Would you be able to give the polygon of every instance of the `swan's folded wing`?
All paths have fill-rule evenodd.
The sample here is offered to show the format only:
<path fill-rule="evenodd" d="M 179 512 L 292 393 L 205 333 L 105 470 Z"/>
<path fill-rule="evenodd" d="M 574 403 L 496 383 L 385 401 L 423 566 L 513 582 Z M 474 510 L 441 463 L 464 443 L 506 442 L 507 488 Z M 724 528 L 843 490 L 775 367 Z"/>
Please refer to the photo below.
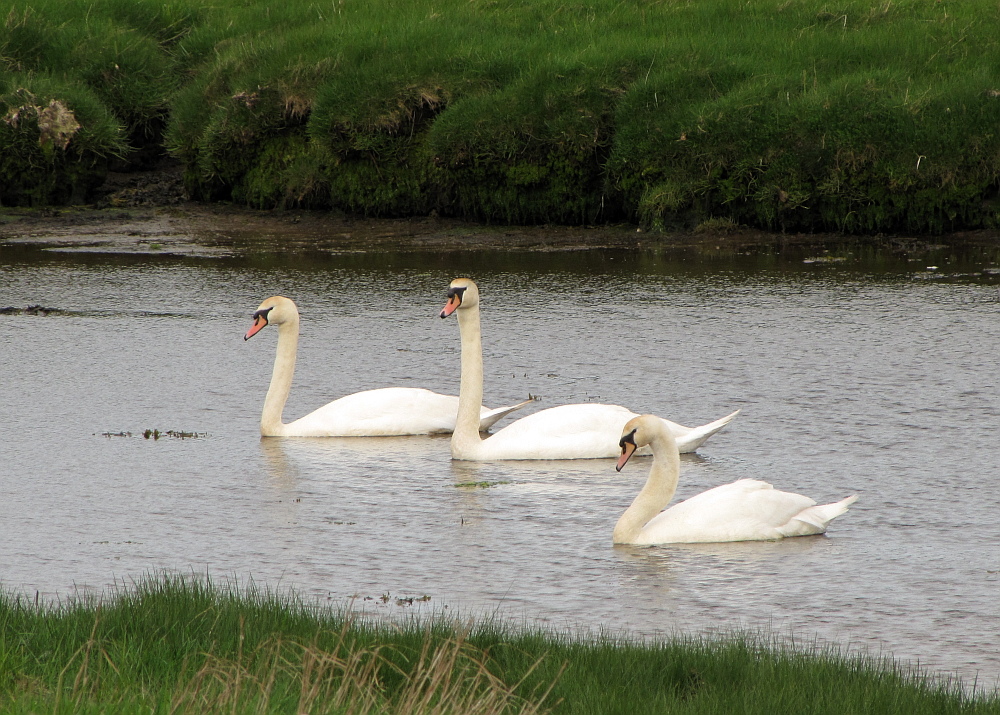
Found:
<path fill-rule="evenodd" d="M 635 415 L 624 407 L 594 403 L 584 403 L 552 407 L 525 416 L 504 427 L 484 440 L 484 452 L 489 459 L 582 459 L 615 457 L 621 452 L 618 443 L 623 425 Z"/>
<path fill-rule="evenodd" d="M 692 428 L 681 425 L 662 418 L 674 436 L 680 453 L 692 453 L 713 435 L 722 429 L 738 415 L 741 410 L 737 410 L 730 414 L 707 424 Z"/>
<path fill-rule="evenodd" d="M 529 395 L 529 399 L 514 405 L 490 410 L 485 407 L 481 408 L 479 432 L 486 432 L 497 422 L 504 417 L 540 399 Z"/>
<path fill-rule="evenodd" d="M 767 482 L 751 479 L 743 479 L 707 490 L 673 506 L 649 522 L 646 529 L 656 529 L 656 536 L 678 542 L 715 542 L 748 541 L 780 539 L 784 535 L 781 530 L 794 516 L 816 503 L 809 497 L 776 490 Z"/>
<path fill-rule="evenodd" d="M 857 500 L 857 495 L 852 495 L 842 500 L 831 504 L 810 506 L 794 516 L 789 522 L 779 529 L 783 536 L 799 536 L 825 533 L 830 522 L 835 518 L 849 511 L 849 506 Z"/>
<path fill-rule="evenodd" d="M 453 431 L 457 413 L 458 398 L 439 394 L 420 388 L 391 387 L 364 391 L 344 396 L 289 424 L 289 436 L 383 436 L 445 433 Z"/>

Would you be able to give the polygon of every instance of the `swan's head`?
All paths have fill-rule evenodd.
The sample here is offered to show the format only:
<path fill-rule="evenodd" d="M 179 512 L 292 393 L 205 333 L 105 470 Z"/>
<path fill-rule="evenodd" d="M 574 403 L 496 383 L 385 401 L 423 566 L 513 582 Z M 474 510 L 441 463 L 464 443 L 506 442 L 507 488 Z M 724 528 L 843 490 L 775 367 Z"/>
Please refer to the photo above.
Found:
<path fill-rule="evenodd" d="M 440 314 L 440 318 L 446 318 L 457 310 L 477 307 L 479 302 L 479 296 L 478 287 L 471 279 L 463 278 L 452 280 L 447 294 L 448 300 L 444 308 Z"/>
<path fill-rule="evenodd" d="M 619 443 L 621 454 L 616 465 L 616 470 L 620 472 L 636 450 L 649 444 L 653 438 L 653 432 L 661 426 L 661 421 L 653 415 L 641 415 L 629 420 L 624 427 Z"/>
<path fill-rule="evenodd" d="M 272 296 L 261 303 L 253 315 L 253 325 L 245 334 L 244 339 L 248 340 L 266 326 L 271 323 L 277 325 L 298 320 L 298 311 L 296 305 L 291 299 L 281 296 Z"/>

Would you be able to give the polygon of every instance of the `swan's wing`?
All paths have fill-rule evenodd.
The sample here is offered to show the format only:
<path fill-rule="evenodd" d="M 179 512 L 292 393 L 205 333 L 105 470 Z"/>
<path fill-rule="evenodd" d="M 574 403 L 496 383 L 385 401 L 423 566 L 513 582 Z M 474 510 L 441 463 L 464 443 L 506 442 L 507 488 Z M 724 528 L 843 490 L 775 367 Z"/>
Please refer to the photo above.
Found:
<path fill-rule="evenodd" d="M 484 441 L 485 459 L 576 459 L 617 457 L 620 453 L 619 441 L 624 424 L 638 415 L 623 406 L 593 403 L 580 403 L 549 408 L 522 418 L 503 428 Z M 682 452 L 692 451 L 735 417 L 738 412 L 697 428 L 689 428 L 664 420 L 671 432 L 681 431 L 685 444 Z M 650 448 L 644 446 L 638 454 L 651 454 Z"/>
<path fill-rule="evenodd" d="M 661 418 L 676 439 L 680 454 L 693 452 L 709 438 L 722 429 L 738 415 L 740 410 L 736 411 L 724 417 L 704 425 L 691 428 Z"/>
<path fill-rule="evenodd" d="M 458 398 L 433 392 L 425 389 L 396 387 L 363 391 L 342 397 L 287 425 L 284 432 L 288 436 L 381 436 L 444 433 L 453 431 L 457 416 Z"/>
<path fill-rule="evenodd" d="M 725 542 L 779 539 L 786 535 L 780 530 L 800 513 L 815 505 L 815 501 L 803 495 L 775 490 L 769 483 L 758 480 L 744 479 L 710 489 L 675 505 L 650 520 L 639 535 L 643 543 Z"/>
<path fill-rule="evenodd" d="M 486 459 L 578 459 L 616 457 L 621 451 L 618 444 L 624 424 L 636 415 L 622 406 L 585 403 L 552 407 L 521 418 L 488 437 L 482 442 Z"/>
<path fill-rule="evenodd" d="M 809 507 L 797 514 L 779 529 L 783 536 L 799 536 L 825 533 L 830 522 L 835 518 L 849 511 L 849 506 L 857 500 L 857 495 L 852 495 L 844 499 L 834 503 Z"/>
<path fill-rule="evenodd" d="M 480 424 L 479 428 L 480 432 L 486 432 L 499 420 L 515 411 L 535 402 L 538 398 L 529 396 L 529 399 L 520 403 L 514 405 L 491 410 L 484 407 L 481 408 Z"/>
<path fill-rule="evenodd" d="M 342 397 L 287 425 L 286 436 L 382 436 L 449 433 L 455 429 L 459 397 L 439 394 L 422 388 L 391 387 L 364 391 Z M 504 416 L 533 402 L 528 400 L 516 405 L 495 409 L 481 408 L 480 430 L 485 431 Z"/>

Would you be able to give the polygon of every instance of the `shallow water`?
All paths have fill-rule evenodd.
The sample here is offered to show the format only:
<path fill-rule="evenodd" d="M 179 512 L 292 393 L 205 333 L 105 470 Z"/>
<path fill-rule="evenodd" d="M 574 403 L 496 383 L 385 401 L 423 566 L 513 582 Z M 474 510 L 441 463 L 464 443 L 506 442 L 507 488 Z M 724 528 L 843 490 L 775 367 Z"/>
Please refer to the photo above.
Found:
<path fill-rule="evenodd" d="M 0 245 L 0 305 L 55 307 L 49 315 L 0 314 L 0 422 L 2 426 L 0 586 L 51 600 L 169 569 L 246 582 L 393 615 L 418 612 L 495 613 L 560 629 L 652 634 L 745 628 L 883 654 L 995 688 L 1000 672 L 1000 521 L 997 517 L 1000 408 L 1000 269 L 989 252 L 941 250 L 921 255 L 749 253 L 705 257 L 664 251 L 279 253 L 264 239 L 249 239 L 205 255 L 134 255 Z M 450 462 L 447 438 L 259 440 L 257 423 L 273 357 L 275 334 L 267 329 L 247 344 L 241 338 L 259 301 L 276 292 L 294 297 L 303 313 L 299 360 L 286 421 L 348 392 L 384 385 L 420 386 L 456 394 L 459 357 L 457 324 L 437 318 L 451 277 L 476 277 L 482 291 L 487 404 L 497 406 L 540 394 L 539 408 L 569 402 L 610 401 L 696 425 L 741 408 L 738 419 L 683 463 L 679 498 L 748 475 L 828 502 L 858 492 L 859 502 L 823 536 L 770 543 L 613 548 L 610 529 L 643 482 L 650 461 L 637 458 L 619 475 L 610 460 L 473 464 Z M 145 429 L 192 432 L 194 437 L 142 438 Z"/>

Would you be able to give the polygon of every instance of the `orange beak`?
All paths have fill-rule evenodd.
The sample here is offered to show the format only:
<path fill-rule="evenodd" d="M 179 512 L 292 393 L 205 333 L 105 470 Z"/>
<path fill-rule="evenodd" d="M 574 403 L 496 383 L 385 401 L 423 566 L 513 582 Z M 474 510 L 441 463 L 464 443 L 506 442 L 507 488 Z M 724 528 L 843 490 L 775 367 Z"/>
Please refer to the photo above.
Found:
<path fill-rule="evenodd" d="M 259 315 L 254 317 L 254 321 L 253 325 L 246 333 L 244 337 L 244 341 L 248 340 L 268 324 L 266 317 Z"/>
<path fill-rule="evenodd" d="M 451 296 L 440 314 L 441 319 L 449 316 L 461 305 L 461 297 L 458 294 Z"/>
<path fill-rule="evenodd" d="M 636 450 L 637 448 L 635 444 L 631 442 L 625 442 L 622 446 L 622 453 L 617 462 L 615 470 L 620 472 L 625 465 L 629 460 Z"/>

